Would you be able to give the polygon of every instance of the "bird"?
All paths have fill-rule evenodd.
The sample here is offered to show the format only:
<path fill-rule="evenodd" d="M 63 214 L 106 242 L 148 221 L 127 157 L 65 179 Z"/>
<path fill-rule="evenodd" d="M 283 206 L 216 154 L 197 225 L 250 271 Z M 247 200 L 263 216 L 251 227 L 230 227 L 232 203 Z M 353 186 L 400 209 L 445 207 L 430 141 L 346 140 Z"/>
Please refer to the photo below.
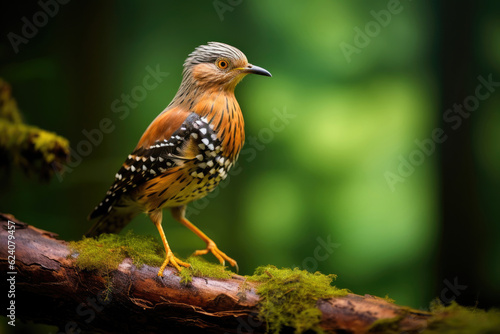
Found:
<path fill-rule="evenodd" d="M 219 42 L 209 42 L 196 48 L 188 56 L 183 65 L 182 81 L 178 90 L 170 104 L 155 118 L 142 135 L 136 147 L 129 155 L 116 174 L 114 180 L 105 197 L 88 216 L 89 220 L 97 219 L 85 237 L 93 237 L 103 233 L 118 233 L 138 214 L 145 213 L 157 228 L 165 250 L 165 259 L 158 272 L 158 276 L 162 276 L 167 265 L 171 265 L 179 271 L 190 264 L 177 258 L 171 250 L 162 227 L 163 209 L 169 209 L 173 218 L 185 226 L 206 243 L 205 249 L 195 251 L 193 255 L 203 255 L 211 252 L 223 266 L 226 261 L 232 266 L 237 268 L 237 262 L 228 256 L 217 247 L 216 243 L 186 218 L 185 213 L 187 204 L 203 197 L 215 189 L 220 182 L 225 179 L 237 160 L 245 140 L 244 123 L 242 112 L 234 93 L 236 85 L 248 74 L 254 74 L 271 77 L 271 73 L 263 68 L 249 63 L 245 54 L 235 47 Z"/>

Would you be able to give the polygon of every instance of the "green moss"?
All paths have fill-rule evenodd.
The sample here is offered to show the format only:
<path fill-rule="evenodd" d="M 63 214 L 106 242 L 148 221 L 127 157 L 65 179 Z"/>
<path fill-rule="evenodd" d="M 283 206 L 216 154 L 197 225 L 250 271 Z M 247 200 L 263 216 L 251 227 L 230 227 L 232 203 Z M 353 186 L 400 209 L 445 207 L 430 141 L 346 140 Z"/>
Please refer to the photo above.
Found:
<path fill-rule="evenodd" d="M 395 303 L 395 300 L 389 297 L 388 294 L 383 298 L 381 298 L 390 303 Z"/>
<path fill-rule="evenodd" d="M 145 264 L 152 266 L 161 266 L 164 260 L 164 249 L 162 244 L 157 241 L 154 237 L 134 235 L 130 230 L 126 235 L 108 234 L 101 234 L 96 239 L 92 238 L 84 238 L 83 240 L 69 243 L 69 246 L 72 251 L 70 256 L 78 255 L 75 260 L 75 266 L 81 270 L 97 270 L 102 274 L 108 276 L 127 257 L 131 258 L 134 264 L 138 266 Z M 182 283 L 187 284 L 191 282 L 193 276 L 198 277 L 208 277 L 220 279 L 229 279 L 234 274 L 221 265 L 208 262 L 201 258 L 193 256 L 185 260 L 192 265 L 188 268 L 183 268 L 179 274 Z"/>
<path fill-rule="evenodd" d="M 19 111 L 16 100 L 11 97 L 11 86 L 4 80 L 0 77 L 0 118 L 12 123 L 22 123 L 22 117 Z"/>
<path fill-rule="evenodd" d="M 486 311 L 474 308 L 467 308 L 454 303 L 446 307 L 438 303 L 431 305 L 432 314 L 428 321 L 427 328 L 420 333 L 425 334 L 487 334 L 500 333 L 500 310 L 492 310 Z M 393 334 L 400 333 L 399 324 L 401 320 L 405 317 L 405 313 L 396 317 L 387 319 L 379 319 L 372 324 L 368 332 L 371 333 L 384 333 Z"/>
<path fill-rule="evenodd" d="M 443 306 L 438 303 L 431 305 L 431 310 L 433 314 L 432 318 L 429 320 L 427 329 L 421 332 L 427 334 L 435 334 L 439 333 L 456 334 L 462 333 L 473 334 L 500 333 L 500 310 L 496 309 L 492 309 L 487 311 L 474 308 L 464 307 L 454 303 L 449 306 Z"/>
<path fill-rule="evenodd" d="M 405 314 L 402 314 L 392 318 L 385 318 L 376 320 L 370 327 L 368 331 L 368 333 L 374 333 L 395 334 L 402 332 L 399 328 L 399 324 L 401 321 L 405 316 Z"/>
<path fill-rule="evenodd" d="M 179 277 L 180 275 L 181 279 L 180 283 L 187 285 L 191 283 L 192 282 L 192 278 L 193 276 L 189 269 L 190 268 L 186 268 L 182 267 L 180 272 L 179 273 Z"/>
<path fill-rule="evenodd" d="M 318 272 L 313 274 L 297 268 L 293 269 L 279 269 L 270 265 L 257 268 L 253 276 L 247 277 L 248 281 L 255 281 L 261 283 L 257 288 L 257 292 L 260 297 L 260 316 L 267 324 L 268 328 L 268 332 L 279 333 L 283 326 L 288 326 L 294 328 L 296 333 L 301 333 L 307 330 L 322 331 L 319 326 L 321 318 L 321 311 L 315 307 L 318 299 L 346 296 L 349 291 L 345 289 L 339 289 L 331 285 L 332 280 L 337 277 L 334 275 L 324 275 Z"/>
<path fill-rule="evenodd" d="M 108 234 L 102 234 L 96 238 L 84 238 L 83 240 L 69 243 L 69 247 L 72 251 L 70 256 L 77 254 L 75 266 L 83 270 L 97 270 L 105 275 L 109 275 L 111 271 L 116 270 L 118 266 L 126 257 L 130 257 L 135 265 L 139 266 L 145 264 L 153 266 L 160 266 L 163 261 L 164 250 L 162 245 L 158 241 L 152 237 L 135 235 L 129 231 L 126 235 Z"/>
<path fill-rule="evenodd" d="M 199 277 L 209 277 L 219 279 L 228 279 L 232 277 L 233 273 L 227 270 L 224 266 L 217 264 L 208 262 L 202 258 L 197 256 L 192 256 L 185 261 L 192 265 L 188 268 L 183 268 L 180 273 L 181 279 L 181 283 L 188 284 L 192 281 L 192 276 Z"/>

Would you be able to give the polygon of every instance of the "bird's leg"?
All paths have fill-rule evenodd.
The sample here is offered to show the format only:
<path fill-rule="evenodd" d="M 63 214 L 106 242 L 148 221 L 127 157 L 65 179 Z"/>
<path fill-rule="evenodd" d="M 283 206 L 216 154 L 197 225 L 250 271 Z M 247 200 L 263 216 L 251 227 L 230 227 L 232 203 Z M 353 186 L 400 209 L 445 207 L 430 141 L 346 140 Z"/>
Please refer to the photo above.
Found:
<path fill-rule="evenodd" d="M 185 212 L 186 206 L 179 206 L 171 209 L 172 215 L 175 219 L 184 225 L 188 228 L 204 241 L 205 241 L 207 245 L 206 249 L 202 250 L 198 250 L 194 252 L 194 256 L 207 254 L 208 252 L 212 252 L 222 265 L 225 265 L 225 261 L 229 262 L 231 266 L 238 268 L 236 261 L 228 256 L 218 248 L 214 241 L 212 240 L 205 234 L 189 221 L 185 217 Z"/>
<path fill-rule="evenodd" d="M 157 228 L 160 234 L 166 253 L 166 258 L 159 270 L 158 276 L 163 276 L 163 272 L 166 267 L 169 263 L 175 267 L 178 271 L 182 270 L 180 266 L 190 267 L 190 264 L 182 261 L 175 257 L 169 246 L 162 227 L 162 213 L 161 208 L 160 210 L 156 210 L 148 214 L 150 218 Z"/>

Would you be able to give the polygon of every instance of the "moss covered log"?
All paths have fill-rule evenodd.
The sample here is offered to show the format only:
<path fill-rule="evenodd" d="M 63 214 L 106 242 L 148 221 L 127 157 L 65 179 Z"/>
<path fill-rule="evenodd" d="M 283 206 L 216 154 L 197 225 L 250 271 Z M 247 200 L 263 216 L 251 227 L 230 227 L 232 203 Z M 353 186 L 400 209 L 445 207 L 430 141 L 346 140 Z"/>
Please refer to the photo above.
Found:
<path fill-rule="evenodd" d="M 163 277 L 157 277 L 158 265 L 162 262 L 163 248 L 154 238 L 127 234 L 123 236 L 111 235 L 69 243 L 56 239 L 53 233 L 40 230 L 19 221 L 12 216 L 0 214 L 0 269 L 6 272 L 14 270 L 16 274 L 16 321 L 27 320 L 59 326 L 62 332 L 86 330 L 108 333 L 188 332 L 193 333 L 271 333 L 288 332 L 292 333 L 313 332 L 337 333 L 497 333 L 500 326 L 500 312 L 493 310 L 487 311 L 466 309 L 457 305 L 447 307 L 435 306 L 428 312 L 397 305 L 383 298 L 357 295 L 331 285 L 336 276 L 291 269 L 279 269 L 273 266 L 259 267 L 252 276 L 239 276 L 223 267 L 197 258 L 186 259 L 193 265 L 179 272 L 172 268 L 167 268 Z M 15 235 L 16 248 L 14 269 L 9 268 L 8 235 Z M 15 226 L 15 232 L 10 232 L 8 225 Z"/>
<path fill-rule="evenodd" d="M 0 78 L 0 167 L 6 170 L 14 168 L 21 168 L 28 176 L 37 176 L 42 180 L 48 180 L 57 172 L 61 171 L 69 156 L 69 142 L 64 138 L 59 136 L 54 133 L 23 123 L 22 117 L 15 100 L 11 94 L 11 88 L 9 84 Z"/>

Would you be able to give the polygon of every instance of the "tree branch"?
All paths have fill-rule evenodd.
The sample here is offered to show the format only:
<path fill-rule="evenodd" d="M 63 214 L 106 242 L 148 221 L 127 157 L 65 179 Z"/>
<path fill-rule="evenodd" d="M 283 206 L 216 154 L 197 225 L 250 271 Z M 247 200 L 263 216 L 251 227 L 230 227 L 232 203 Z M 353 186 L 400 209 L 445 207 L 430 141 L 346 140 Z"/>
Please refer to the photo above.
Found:
<path fill-rule="evenodd" d="M 75 268 L 73 259 L 68 258 L 70 252 L 65 241 L 57 240 L 55 234 L 35 228 L 19 221 L 10 215 L 0 214 L 0 269 L 4 272 L 17 272 L 7 277 L 15 277 L 15 284 L 2 287 L 2 292 L 11 290 L 15 287 L 15 318 L 59 326 L 63 333 L 80 330 L 89 330 L 107 333 L 148 333 L 164 331 L 170 333 L 184 332 L 223 333 L 265 333 L 267 324 L 258 317 L 259 297 L 255 290 L 259 283 L 246 281 L 244 277 L 235 274 L 231 279 L 223 280 L 195 276 L 189 285 L 182 284 L 174 268 L 167 267 L 163 278 L 156 276 L 158 269 L 147 265 L 137 268 L 130 259 L 124 260 L 109 278 L 105 278 L 92 271 L 80 271 Z M 378 297 L 350 294 L 346 296 L 317 301 L 316 306 L 322 313 L 320 326 L 327 332 L 365 333 L 376 320 L 395 318 L 398 331 L 416 332 L 426 328 L 430 314 L 396 305 Z M 15 246 L 15 267 L 10 268 L 8 246 L 9 226 L 14 226 Z M 110 282 L 113 290 L 107 290 Z"/>

